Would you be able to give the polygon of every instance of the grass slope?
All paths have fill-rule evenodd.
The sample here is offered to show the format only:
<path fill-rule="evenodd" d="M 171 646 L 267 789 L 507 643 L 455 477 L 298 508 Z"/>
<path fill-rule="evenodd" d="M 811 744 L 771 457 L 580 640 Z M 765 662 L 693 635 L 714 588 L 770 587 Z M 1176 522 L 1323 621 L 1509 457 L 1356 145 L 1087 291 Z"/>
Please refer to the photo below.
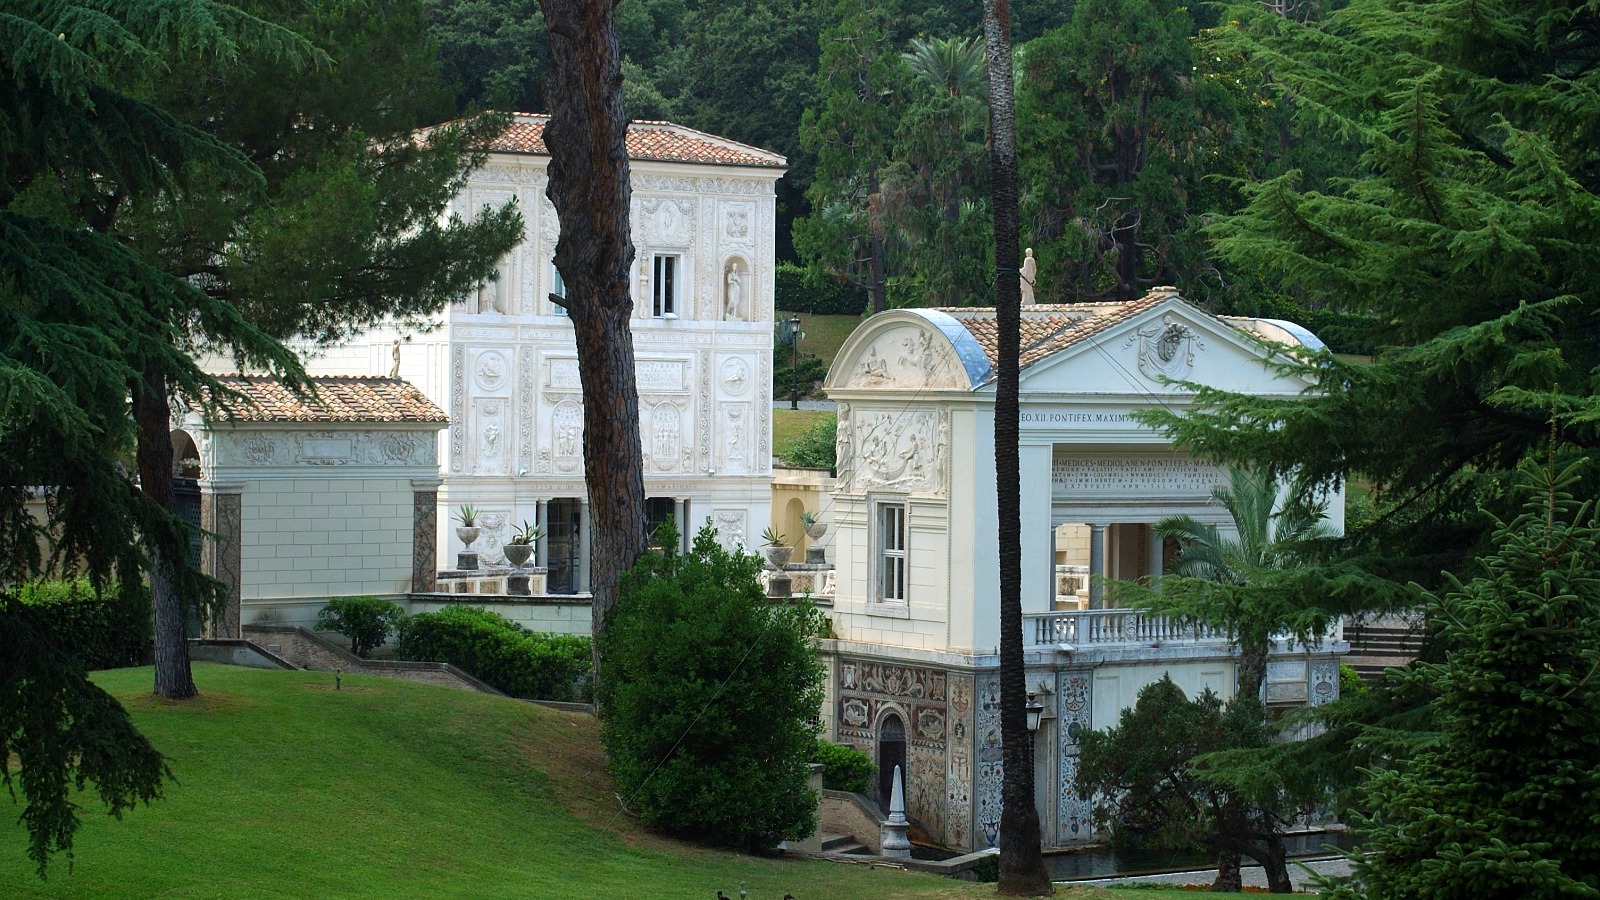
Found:
<path fill-rule="evenodd" d="M 650 834 L 620 812 L 604 770 L 594 719 L 493 697 L 370 677 L 346 676 L 340 692 L 325 673 L 275 672 L 197 664 L 194 672 L 204 696 L 181 706 L 152 699 L 149 668 L 103 672 L 96 678 L 132 711 L 139 727 L 167 757 L 177 777 L 161 800 L 114 822 L 83 797 L 85 818 L 71 872 L 64 857 L 53 861 L 47 881 L 35 878 L 20 823 L 10 823 L 0 858 L 0 896 L 13 897 L 132 898 L 245 897 L 439 897 L 712 898 L 719 888 L 734 897 L 742 880 L 755 900 L 774 900 L 791 891 L 800 899 L 992 897 L 994 886 L 961 884 L 928 876 L 818 861 L 752 858 L 706 850 Z"/>

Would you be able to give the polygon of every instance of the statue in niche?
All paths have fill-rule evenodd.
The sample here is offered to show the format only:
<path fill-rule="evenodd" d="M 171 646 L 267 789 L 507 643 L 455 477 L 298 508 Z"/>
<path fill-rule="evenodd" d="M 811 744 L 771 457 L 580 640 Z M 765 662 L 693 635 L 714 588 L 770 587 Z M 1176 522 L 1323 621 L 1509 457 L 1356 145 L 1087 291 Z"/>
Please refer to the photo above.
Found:
<path fill-rule="evenodd" d="M 740 319 L 743 287 L 742 276 L 737 262 L 731 262 L 728 267 L 726 275 L 725 311 L 724 320 L 733 321 Z"/>
<path fill-rule="evenodd" d="M 742 413 L 739 409 L 729 410 L 729 419 L 726 437 L 726 459 L 725 466 L 731 469 L 736 467 L 738 471 L 742 471 L 745 466 L 743 446 L 743 432 Z"/>
<path fill-rule="evenodd" d="M 1030 246 L 1025 252 L 1025 257 L 1020 270 L 1021 305 L 1035 305 L 1035 289 L 1037 273 L 1037 264 L 1033 254 L 1033 250 Z"/>

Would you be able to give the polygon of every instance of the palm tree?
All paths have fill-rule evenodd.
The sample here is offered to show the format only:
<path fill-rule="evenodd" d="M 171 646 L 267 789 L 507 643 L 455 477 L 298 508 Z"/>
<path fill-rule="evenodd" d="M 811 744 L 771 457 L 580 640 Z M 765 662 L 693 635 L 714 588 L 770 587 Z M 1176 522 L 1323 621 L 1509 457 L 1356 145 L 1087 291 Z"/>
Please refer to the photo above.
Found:
<path fill-rule="evenodd" d="M 909 51 L 903 54 L 908 68 L 918 77 L 951 97 L 974 96 L 983 97 L 987 92 L 987 75 L 984 45 L 972 38 L 951 38 L 947 39 L 920 37 L 912 40 Z"/>
<path fill-rule="evenodd" d="M 1228 469 L 1229 486 L 1213 490 L 1213 498 L 1230 513 L 1237 536 L 1224 538 L 1216 528 L 1187 515 L 1168 517 L 1154 527 L 1159 537 L 1176 539 L 1181 547 L 1172 578 L 1162 579 L 1162 589 L 1175 611 L 1228 629 L 1240 651 L 1239 695 L 1256 696 L 1261 689 L 1272 635 L 1286 628 L 1304 634 L 1304 628 L 1293 625 L 1302 604 L 1274 575 L 1302 561 L 1308 542 L 1334 536 L 1326 521 L 1326 505 L 1314 500 L 1309 486 L 1297 481 L 1279 506 L 1280 486 L 1267 475 L 1236 465 Z M 1158 608 L 1168 603 L 1151 603 Z"/>

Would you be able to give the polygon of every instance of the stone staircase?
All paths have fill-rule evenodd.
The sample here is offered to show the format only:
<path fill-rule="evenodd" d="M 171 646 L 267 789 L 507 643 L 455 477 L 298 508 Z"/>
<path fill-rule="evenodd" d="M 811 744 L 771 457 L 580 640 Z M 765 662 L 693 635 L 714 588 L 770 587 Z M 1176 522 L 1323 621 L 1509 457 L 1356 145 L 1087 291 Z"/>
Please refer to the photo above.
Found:
<path fill-rule="evenodd" d="M 872 855 L 870 850 L 851 835 L 834 833 L 824 833 L 820 835 L 821 839 L 822 853 L 829 854 Z"/>
<path fill-rule="evenodd" d="M 1423 648 L 1422 616 L 1418 613 L 1380 616 L 1360 623 L 1345 623 L 1344 635 L 1351 648 L 1344 660 L 1366 681 L 1376 681 L 1385 669 L 1405 665 L 1417 659 Z"/>

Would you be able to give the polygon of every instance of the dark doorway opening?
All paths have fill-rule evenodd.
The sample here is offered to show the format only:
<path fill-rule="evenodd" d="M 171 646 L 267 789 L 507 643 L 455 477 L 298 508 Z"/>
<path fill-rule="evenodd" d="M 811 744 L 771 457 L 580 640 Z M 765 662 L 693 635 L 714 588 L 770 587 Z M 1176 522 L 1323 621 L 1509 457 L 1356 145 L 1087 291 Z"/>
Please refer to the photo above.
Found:
<path fill-rule="evenodd" d="M 889 810 L 893 787 L 893 776 L 896 765 L 901 769 L 902 781 L 908 780 L 906 749 L 906 735 L 903 721 L 897 714 L 890 714 L 883 719 L 879 731 L 878 767 L 879 771 L 878 800 L 883 812 Z"/>

